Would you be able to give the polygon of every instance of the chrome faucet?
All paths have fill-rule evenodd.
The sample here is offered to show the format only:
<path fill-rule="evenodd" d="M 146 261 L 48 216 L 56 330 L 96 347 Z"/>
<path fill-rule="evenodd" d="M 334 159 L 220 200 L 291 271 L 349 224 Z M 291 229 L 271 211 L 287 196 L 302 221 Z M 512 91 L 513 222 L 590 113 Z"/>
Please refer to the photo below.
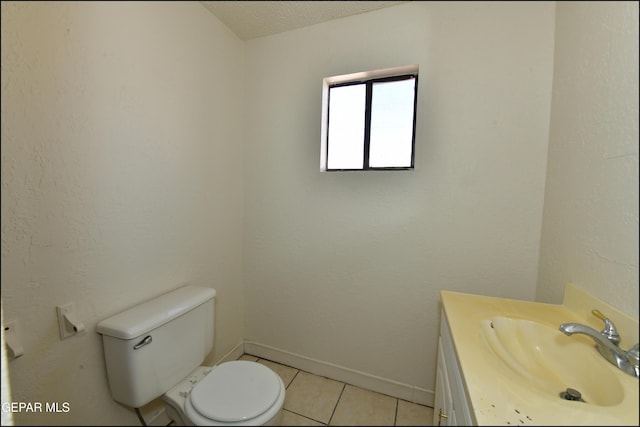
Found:
<path fill-rule="evenodd" d="M 592 338 L 596 343 L 596 347 L 600 354 L 608 361 L 626 373 L 637 378 L 640 378 L 640 371 L 639 364 L 640 354 L 639 343 L 635 344 L 630 350 L 626 351 L 619 347 L 621 339 L 613 322 L 597 310 L 591 310 L 595 316 L 604 321 L 605 325 L 604 329 L 600 332 L 588 326 L 575 323 L 565 323 L 560 325 L 560 331 L 569 336 L 573 334 L 583 334 Z"/>

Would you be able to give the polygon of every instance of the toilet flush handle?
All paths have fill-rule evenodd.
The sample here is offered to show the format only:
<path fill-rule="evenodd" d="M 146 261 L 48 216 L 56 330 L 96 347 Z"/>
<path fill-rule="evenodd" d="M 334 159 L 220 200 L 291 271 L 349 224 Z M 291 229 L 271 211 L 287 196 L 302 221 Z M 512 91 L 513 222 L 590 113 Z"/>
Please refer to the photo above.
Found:
<path fill-rule="evenodd" d="M 136 350 L 152 342 L 152 337 L 149 335 L 133 347 L 134 350 Z"/>

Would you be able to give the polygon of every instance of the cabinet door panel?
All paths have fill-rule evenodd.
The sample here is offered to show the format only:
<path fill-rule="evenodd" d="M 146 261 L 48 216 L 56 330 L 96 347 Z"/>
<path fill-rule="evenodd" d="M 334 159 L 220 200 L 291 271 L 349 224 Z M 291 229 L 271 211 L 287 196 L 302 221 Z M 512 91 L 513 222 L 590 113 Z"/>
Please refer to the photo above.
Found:
<path fill-rule="evenodd" d="M 436 376 L 436 384 L 434 404 L 433 426 L 442 426 L 455 425 L 450 418 L 450 412 L 452 405 L 452 399 L 442 342 L 442 338 L 439 338 L 438 347 L 437 367 Z"/>
<path fill-rule="evenodd" d="M 436 379 L 446 384 L 446 392 L 447 398 L 440 398 L 445 402 L 441 404 L 444 414 L 446 409 L 447 419 L 447 424 L 442 423 L 441 425 L 460 425 L 471 426 L 476 425 L 469 402 L 453 341 L 446 317 L 444 312 L 441 313 L 441 320 L 440 335 L 438 345 L 438 369 L 441 369 L 444 380 L 440 380 L 440 375 Z M 439 419 L 439 408 L 434 409 L 434 420 Z M 436 400 L 438 395 L 437 382 L 436 384 Z"/>

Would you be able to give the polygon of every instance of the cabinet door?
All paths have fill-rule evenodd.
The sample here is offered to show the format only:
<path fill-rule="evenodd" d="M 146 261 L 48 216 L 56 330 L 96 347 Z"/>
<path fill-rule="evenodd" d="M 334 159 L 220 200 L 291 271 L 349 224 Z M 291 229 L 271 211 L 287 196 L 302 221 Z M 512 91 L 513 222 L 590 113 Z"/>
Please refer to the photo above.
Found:
<path fill-rule="evenodd" d="M 452 398 L 442 343 L 442 338 L 439 336 L 436 378 L 436 382 L 434 406 L 433 421 L 433 426 L 441 426 L 454 425 L 455 420 L 451 418 Z"/>
<path fill-rule="evenodd" d="M 443 374 L 447 378 L 450 397 L 449 403 L 446 407 L 448 411 L 448 425 L 459 425 L 470 426 L 477 425 L 472 414 L 471 408 L 458 362 L 451 334 L 444 311 L 441 316 L 440 340 L 438 345 L 442 347 L 442 353 L 438 355 L 444 359 L 447 363 L 442 365 L 448 369 Z"/>

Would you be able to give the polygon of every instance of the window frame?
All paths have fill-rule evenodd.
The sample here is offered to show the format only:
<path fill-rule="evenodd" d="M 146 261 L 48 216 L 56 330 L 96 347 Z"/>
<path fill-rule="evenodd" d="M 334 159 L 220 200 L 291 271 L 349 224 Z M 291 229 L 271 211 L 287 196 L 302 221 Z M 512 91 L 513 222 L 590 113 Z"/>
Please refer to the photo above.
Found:
<path fill-rule="evenodd" d="M 320 170 L 328 172 L 355 171 L 407 170 L 413 170 L 415 162 L 415 146 L 418 91 L 418 65 L 412 65 L 401 67 L 332 77 L 323 79 L 323 95 L 321 159 Z M 411 155 L 411 161 L 409 166 L 395 166 L 373 167 L 369 165 L 370 153 L 371 119 L 371 111 L 373 88 L 374 83 L 381 83 L 406 80 L 414 78 L 414 94 L 412 126 Z M 364 141 L 362 142 L 364 153 L 362 168 L 328 168 L 329 135 L 329 122 L 330 92 L 331 88 L 364 84 L 366 92 L 365 98 L 364 125 Z"/>

